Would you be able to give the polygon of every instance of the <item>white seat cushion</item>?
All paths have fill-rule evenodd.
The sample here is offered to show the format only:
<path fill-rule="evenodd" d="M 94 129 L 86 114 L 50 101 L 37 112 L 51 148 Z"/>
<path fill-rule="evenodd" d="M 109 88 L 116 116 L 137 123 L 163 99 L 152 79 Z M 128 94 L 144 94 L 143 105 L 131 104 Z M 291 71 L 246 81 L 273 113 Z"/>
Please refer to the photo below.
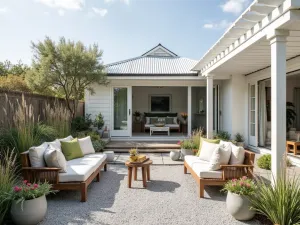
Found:
<path fill-rule="evenodd" d="M 105 161 L 107 156 L 104 154 L 96 153 L 98 154 L 93 154 L 85 155 L 84 157 L 75 159 L 68 161 L 67 162 L 67 172 L 65 173 L 60 173 L 59 176 L 59 182 L 79 182 L 84 181 Z"/>
<path fill-rule="evenodd" d="M 154 127 L 154 125 L 152 124 L 145 124 L 146 129 L 147 128 Z"/>
<path fill-rule="evenodd" d="M 179 124 L 166 124 L 165 126 L 167 127 L 174 128 L 179 128 Z"/>
<path fill-rule="evenodd" d="M 204 160 L 199 159 L 199 158 L 200 157 L 187 155 L 186 157 L 185 155 L 185 160 L 186 162 L 200 178 L 220 179 L 222 178 L 222 170 L 210 171 L 209 168 L 209 162 Z"/>
<path fill-rule="evenodd" d="M 48 143 L 45 142 L 39 146 L 33 147 L 32 146 L 29 150 L 29 155 L 30 163 L 32 167 L 45 167 L 46 165 L 45 161 L 44 160 L 44 153 L 46 150 L 48 146 Z"/>

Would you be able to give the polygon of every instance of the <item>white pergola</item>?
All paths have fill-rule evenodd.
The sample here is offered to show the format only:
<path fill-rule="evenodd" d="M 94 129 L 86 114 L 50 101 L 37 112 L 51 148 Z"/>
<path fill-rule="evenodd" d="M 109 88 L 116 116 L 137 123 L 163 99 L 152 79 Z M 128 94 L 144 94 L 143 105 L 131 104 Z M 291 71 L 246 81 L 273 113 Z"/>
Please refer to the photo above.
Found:
<path fill-rule="evenodd" d="M 213 79 L 219 77 L 231 75 L 246 75 L 267 67 L 271 65 L 271 71 L 272 99 L 271 105 L 272 117 L 271 126 L 272 140 L 271 144 L 272 152 L 272 172 L 275 177 L 279 174 L 283 155 L 285 151 L 286 139 L 286 60 L 300 55 L 300 0 L 255 0 L 249 7 L 232 25 L 208 52 L 203 57 L 194 68 L 201 75 L 207 77 L 207 131 L 208 137 L 212 137 L 213 125 Z"/>

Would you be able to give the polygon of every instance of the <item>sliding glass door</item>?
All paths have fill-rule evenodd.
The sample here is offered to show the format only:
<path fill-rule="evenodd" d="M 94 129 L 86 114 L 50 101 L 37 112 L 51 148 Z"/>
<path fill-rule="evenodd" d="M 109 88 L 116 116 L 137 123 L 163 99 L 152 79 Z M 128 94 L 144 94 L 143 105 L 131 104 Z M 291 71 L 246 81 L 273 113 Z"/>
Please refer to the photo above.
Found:
<path fill-rule="evenodd" d="M 131 87 L 113 87 L 112 90 L 112 100 L 113 104 L 112 106 L 113 110 L 112 127 L 112 131 L 111 136 L 131 136 L 131 118 L 132 118 L 131 114 L 131 110 L 132 100 Z"/>

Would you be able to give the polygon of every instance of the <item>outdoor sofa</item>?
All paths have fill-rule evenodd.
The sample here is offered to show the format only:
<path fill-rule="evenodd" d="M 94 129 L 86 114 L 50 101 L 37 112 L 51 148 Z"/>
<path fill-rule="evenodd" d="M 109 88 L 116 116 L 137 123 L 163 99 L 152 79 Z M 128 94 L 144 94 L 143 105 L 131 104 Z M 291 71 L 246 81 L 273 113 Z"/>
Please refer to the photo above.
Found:
<path fill-rule="evenodd" d="M 107 169 L 107 156 L 104 154 L 94 152 L 93 149 L 82 157 L 66 161 L 65 172 L 61 172 L 61 168 L 55 167 L 47 167 L 42 161 L 43 155 L 48 147 L 53 143 L 59 145 L 60 142 L 57 138 L 55 141 L 48 143 L 46 142 L 39 146 L 30 148 L 29 150 L 21 154 L 21 158 L 22 172 L 24 179 L 30 182 L 45 181 L 49 182 L 54 190 L 79 190 L 81 193 L 81 202 L 87 202 L 87 190 L 88 186 L 95 178 L 98 183 L 100 180 L 100 172 L 103 167 L 105 172 Z M 64 139 L 59 139 L 65 141 L 71 139 L 71 136 Z M 30 155 L 30 151 L 36 155 Z M 92 148 L 90 143 L 88 147 Z M 89 137 L 85 138 L 88 139 Z"/>
<path fill-rule="evenodd" d="M 154 127 L 156 123 L 163 123 L 165 127 L 169 127 L 171 131 L 172 130 L 175 130 L 179 132 L 180 132 L 180 121 L 177 117 L 177 113 L 146 113 L 145 111 L 144 115 L 144 119 L 143 123 L 144 127 L 144 132 L 149 131 L 150 129 L 150 127 Z"/>
<path fill-rule="evenodd" d="M 209 151 L 207 157 L 203 159 L 203 157 L 190 155 L 185 156 L 184 161 L 184 174 L 187 174 L 189 171 L 196 181 L 199 186 L 199 197 L 202 198 L 204 197 L 204 189 L 205 185 L 212 186 L 221 186 L 225 184 L 229 180 L 234 178 L 238 179 L 244 176 L 251 178 L 253 177 L 253 173 L 255 154 L 252 152 L 246 150 L 241 147 L 229 144 L 234 148 L 235 152 L 233 151 L 228 154 L 229 160 L 225 159 L 226 163 L 223 164 L 222 161 L 218 166 L 220 167 L 215 170 L 211 170 L 211 160 L 213 160 L 213 155 L 208 156 L 210 154 Z M 237 149 L 241 150 L 237 159 L 235 154 Z M 201 151 L 206 151 L 202 147 L 200 153 L 201 155 Z M 230 164 L 231 161 L 234 164 Z M 216 161 L 220 160 L 220 158 Z"/>

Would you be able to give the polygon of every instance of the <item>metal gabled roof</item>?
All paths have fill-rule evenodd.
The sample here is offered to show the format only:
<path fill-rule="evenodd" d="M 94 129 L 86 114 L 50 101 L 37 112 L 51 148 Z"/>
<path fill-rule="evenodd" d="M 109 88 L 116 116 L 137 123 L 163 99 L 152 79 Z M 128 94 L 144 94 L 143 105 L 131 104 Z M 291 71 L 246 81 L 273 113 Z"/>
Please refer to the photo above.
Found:
<path fill-rule="evenodd" d="M 133 76 L 138 75 L 172 75 L 197 75 L 197 72 L 191 70 L 197 63 L 199 61 L 181 57 L 177 56 L 177 55 L 160 44 L 138 57 L 133 58 L 118 62 L 106 65 L 106 71 L 108 76 L 113 75 L 122 75 L 126 76 L 133 75 Z"/>

